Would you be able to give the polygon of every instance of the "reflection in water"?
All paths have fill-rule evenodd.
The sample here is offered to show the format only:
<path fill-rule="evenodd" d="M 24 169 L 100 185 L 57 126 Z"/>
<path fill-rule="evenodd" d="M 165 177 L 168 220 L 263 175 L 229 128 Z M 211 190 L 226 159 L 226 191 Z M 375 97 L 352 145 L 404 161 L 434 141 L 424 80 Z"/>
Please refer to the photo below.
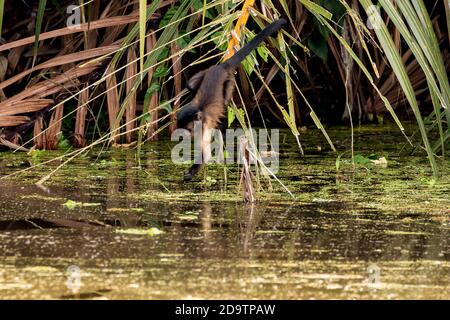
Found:
<path fill-rule="evenodd" d="M 70 210 L 62 205 L 67 201 L 67 189 L 51 186 L 45 192 L 35 186 L 23 186 L 10 182 L 1 181 L 2 192 L 0 196 L 0 229 L 6 231 L 10 230 L 21 235 L 18 239 L 11 233 L 3 233 L 0 246 L 4 255 L 12 256 L 18 253 L 23 256 L 71 257 L 73 252 L 80 257 L 98 256 L 127 258 L 131 252 L 135 257 L 166 253 L 177 253 L 192 258 L 286 259 L 291 260 L 343 259 L 348 261 L 407 260 L 439 260 L 446 261 L 450 259 L 449 228 L 425 216 L 391 215 L 359 206 L 353 203 L 319 202 L 306 204 L 276 205 L 266 202 L 250 205 L 232 202 L 177 202 L 140 199 L 125 196 L 129 190 L 140 189 L 139 182 L 130 170 L 130 175 L 114 174 L 106 179 L 103 190 L 98 184 L 99 194 L 82 195 L 79 187 L 73 186 L 69 198 L 82 203 L 99 203 L 99 206 L 81 206 Z M 129 247 L 126 236 L 116 234 L 109 226 L 127 228 L 159 228 L 166 232 L 156 242 L 151 238 L 136 237 L 133 241 L 133 245 Z M 45 240 L 51 239 L 61 244 L 48 250 Z M 29 243 L 27 230 L 36 229 L 30 236 L 35 240 Z M 83 235 L 72 230 L 87 229 Z M 56 229 L 51 234 L 42 231 Z"/>
<path fill-rule="evenodd" d="M 255 204 L 253 203 L 242 205 L 241 207 L 239 204 L 236 208 L 236 224 L 238 228 L 239 232 L 240 239 L 239 243 L 242 243 L 244 255 L 251 257 L 251 253 L 252 243 L 255 236 L 259 221 L 259 215 L 255 211 Z"/>
<path fill-rule="evenodd" d="M 199 216 L 199 218 L 201 222 L 201 229 L 204 235 L 205 244 L 207 244 L 211 234 L 212 228 L 212 211 L 211 204 L 206 202 L 205 202 L 202 209 L 201 213 Z"/>

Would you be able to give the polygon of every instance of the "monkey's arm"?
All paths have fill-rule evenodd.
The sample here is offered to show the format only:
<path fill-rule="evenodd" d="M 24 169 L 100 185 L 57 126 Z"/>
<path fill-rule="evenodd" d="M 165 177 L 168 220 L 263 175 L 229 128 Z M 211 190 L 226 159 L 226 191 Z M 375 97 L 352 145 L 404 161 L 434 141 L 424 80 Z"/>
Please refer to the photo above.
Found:
<path fill-rule="evenodd" d="M 192 77 L 191 77 L 187 83 L 187 88 L 192 91 L 197 91 L 200 85 L 203 80 L 206 70 L 204 70 L 199 72 Z"/>
<path fill-rule="evenodd" d="M 196 174 L 200 171 L 203 165 L 203 163 L 199 164 L 193 164 L 185 174 L 184 177 L 184 181 L 187 182 L 191 181 Z"/>
<path fill-rule="evenodd" d="M 235 89 L 234 81 L 234 77 L 231 77 L 227 79 L 224 84 L 224 103 L 225 107 L 227 107 L 231 101 L 232 97 L 233 99 L 234 87 Z"/>
<path fill-rule="evenodd" d="M 200 148 L 200 152 L 198 152 L 194 163 L 184 175 L 184 181 L 189 181 L 200 171 L 204 164 L 207 164 L 211 158 L 211 140 L 213 132 L 213 128 L 209 128 L 203 124 L 201 141 L 199 145 L 196 145 L 197 148 Z"/>
<path fill-rule="evenodd" d="M 193 105 L 185 105 L 177 115 L 177 127 L 180 128 L 186 128 L 188 125 L 190 123 L 197 120 L 201 120 L 201 112 L 199 112 L 199 110 L 197 106 Z"/>
<path fill-rule="evenodd" d="M 199 148 L 200 149 L 196 156 L 195 155 L 194 163 L 188 170 L 185 174 L 184 177 L 184 181 L 186 182 L 191 181 L 194 176 L 200 171 L 203 166 L 208 160 L 208 156 L 207 152 L 209 151 L 210 153 L 210 150 L 206 144 L 205 146 L 205 142 L 208 143 L 207 137 L 209 132 L 206 128 L 202 127 L 202 133 L 201 142 L 195 144 L 195 148 Z"/>

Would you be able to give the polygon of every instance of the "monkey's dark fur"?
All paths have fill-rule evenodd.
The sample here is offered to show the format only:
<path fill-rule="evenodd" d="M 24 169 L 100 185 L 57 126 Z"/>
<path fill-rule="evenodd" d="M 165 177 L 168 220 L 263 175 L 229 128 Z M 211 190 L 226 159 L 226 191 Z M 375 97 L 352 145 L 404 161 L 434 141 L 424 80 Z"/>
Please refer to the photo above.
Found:
<path fill-rule="evenodd" d="M 196 93 L 193 99 L 186 105 L 182 108 L 177 117 L 177 124 L 178 128 L 184 128 L 193 131 L 193 126 L 195 121 L 201 121 L 203 128 L 203 134 L 201 146 L 202 150 L 201 154 L 202 158 L 197 160 L 184 175 L 184 181 L 190 181 L 193 177 L 201 168 L 203 164 L 208 161 L 205 150 L 210 141 L 210 137 L 207 133 L 208 129 L 216 129 L 219 125 L 224 120 L 226 107 L 232 99 L 234 87 L 234 71 L 247 56 L 265 39 L 282 28 L 282 26 L 286 24 L 286 20 L 281 19 L 272 23 L 255 36 L 252 40 L 237 52 L 228 60 L 218 65 L 213 66 L 194 75 L 187 83 L 187 88 Z"/>

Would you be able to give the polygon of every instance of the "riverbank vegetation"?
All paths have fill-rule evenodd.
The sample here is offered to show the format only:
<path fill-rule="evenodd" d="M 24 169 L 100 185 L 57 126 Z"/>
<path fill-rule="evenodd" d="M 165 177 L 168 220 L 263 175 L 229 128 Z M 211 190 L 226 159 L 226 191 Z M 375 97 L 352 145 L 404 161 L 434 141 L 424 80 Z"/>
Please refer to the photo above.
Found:
<path fill-rule="evenodd" d="M 229 46 L 235 24 L 242 12 L 250 14 L 248 22 L 242 26 L 241 42 L 245 42 L 272 20 L 284 16 L 289 22 L 284 31 L 258 49 L 254 55 L 246 60 L 237 75 L 237 93 L 228 113 L 229 126 L 242 126 L 246 131 L 253 126 L 286 127 L 290 129 L 301 150 L 301 127 L 312 125 L 327 140 L 329 150 L 335 150 L 334 139 L 327 134 L 326 126 L 338 123 L 349 124 L 349 136 L 354 127 L 362 123 L 394 122 L 404 135 L 410 151 L 427 157 L 434 175 L 439 175 L 450 136 L 450 88 L 448 78 L 449 58 L 449 9 L 445 1 L 380 1 L 376 4 L 369 0 L 350 1 L 338 0 L 229 1 L 217 0 L 115 1 L 49 1 L 41 0 L 16 2 L 0 0 L 1 37 L 0 52 L 0 144 L 5 148 L 28 150 L 35 149 L 79 148 L 66 153 L 65 159 L 70 159 L 98 145 L 135 148 L 139 151 L 143 144 L 169 135 L 175 128 L 174 119 L 177 111 L 190 96 L 184 88 L 186 79 L 197 71 L 220 61 Z M 404 130 L 403 120 L 415 120 L 417 127 L 409 131 Z"/>

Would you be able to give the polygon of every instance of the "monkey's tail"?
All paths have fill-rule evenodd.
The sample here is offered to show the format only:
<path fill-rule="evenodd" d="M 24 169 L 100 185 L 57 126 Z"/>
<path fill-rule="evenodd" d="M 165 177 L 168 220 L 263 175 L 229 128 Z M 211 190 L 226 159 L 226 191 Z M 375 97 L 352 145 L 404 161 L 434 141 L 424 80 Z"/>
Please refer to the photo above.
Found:
<path fill-rule="evenodd" d="M 259 33 L 248 43 L 237 52 L 228 60 L 221 64 L 227 69 L 232 69 L 238 67 L 239 65 L 245 58 L 248 55 L 265 39 L 282 28 L 287 22 L 285 19 L 280 19 L 273 22 L 264 29 Z"/>

